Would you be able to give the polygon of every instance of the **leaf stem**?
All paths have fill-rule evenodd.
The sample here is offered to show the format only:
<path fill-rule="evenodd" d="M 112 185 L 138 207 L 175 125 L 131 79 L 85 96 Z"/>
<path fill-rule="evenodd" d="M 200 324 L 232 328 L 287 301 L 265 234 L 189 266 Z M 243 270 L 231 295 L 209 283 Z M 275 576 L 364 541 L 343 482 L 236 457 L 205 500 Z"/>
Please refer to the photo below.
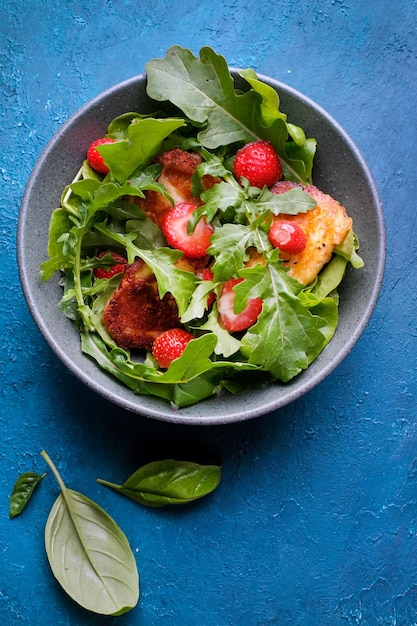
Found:
<path fill-rule="evenodd" d="M 107 481 L 103 479 L 97 478 L 96 481 L 98 483 L 105 486 L 118 490 L 122 485 L 117 484 Z"/>
<path fill-rule="evenodd" d="M 71 206 L 67 204 L 68 201 L 72 193 L 72 189 L 71 185 L 76 182 L 81 178 L 83 169 L 82 165 L 79 170 L 69 186 L 65 195 L 62 200 L 62 206 L 68 211 L 76 215 L 77 213 Z"/>
<path fill-rule="evenodd" d="M 41 451 L 41 453 L 42 458 L 43 457 L 47 464 L 50 468 L 54 475 L 64 496 L 66 495 L 66 487 L 55 465 L 45 450 Z"/>

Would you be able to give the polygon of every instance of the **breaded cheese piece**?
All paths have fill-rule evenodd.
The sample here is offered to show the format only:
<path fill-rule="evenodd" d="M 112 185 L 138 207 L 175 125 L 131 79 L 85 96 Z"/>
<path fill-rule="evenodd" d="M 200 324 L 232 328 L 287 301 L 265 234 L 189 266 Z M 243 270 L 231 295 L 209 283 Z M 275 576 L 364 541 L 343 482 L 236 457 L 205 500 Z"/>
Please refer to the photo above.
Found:
<path fill-rule="evenodd" d="M 195 200 L 192 191 L 192 177 L 196 169 L 203 160 L 200 155 L 192 151 L 188 152 L 177 147 L 163 153 L 154 160 L 162 166 L 161 172 L 158 178 L 158 182 L 163 185 L 175 204 L 182 202 L 189 202 Z M 170 200 L 157 191 L 150 190 L 146 192 L 144 199 L 134 199 L 145 212 L 147 216 L 161 227 L 163 216 L 173 208 Z M 206 189 L 212 186 L 218 180 L 208 174 L 202 177 L 202 185 Z"/>
<path fill-rule="evenodd" d="M 166 329 L 181 327 L 176 302 L 170 294 L 166 294 L 161 300 L 158 293 L 158 286 L 155 276 L 142 260 L 137 260 L 126 269 L 119 287 L 115 290 L 105 306 L 102 319 L 104 325 L 110 335 L 121 348 L 128 349 L 150 349 L 154 340 Z"/>
<path fill-rule="evenodd" d="M 330 262 L 335 246 L 340 244 L 352 226 L 352 220 L 347 214 L 345 207 L 328 194 L 324 193 L 315 186 L 311 185 L 302 188 L 318 203 L 316 207 L 305 213 L 299 213 L 293 216 L 282 214 L 274 218 L 275 220 L 294 221 L 302 228 L 307 237 L 307 243 L 305 248 L 301 253 L 292 255 L 281 252 L 281 257 L 284 261 L 284 265 L 290 268 L 289 275 L 304 285 L 310 284 L 317 276 L 326 263 Z M 280 186 L 279 182 L 271 191 L 275 193 L 283 193 L 292 187 L 284 185 Z"/>

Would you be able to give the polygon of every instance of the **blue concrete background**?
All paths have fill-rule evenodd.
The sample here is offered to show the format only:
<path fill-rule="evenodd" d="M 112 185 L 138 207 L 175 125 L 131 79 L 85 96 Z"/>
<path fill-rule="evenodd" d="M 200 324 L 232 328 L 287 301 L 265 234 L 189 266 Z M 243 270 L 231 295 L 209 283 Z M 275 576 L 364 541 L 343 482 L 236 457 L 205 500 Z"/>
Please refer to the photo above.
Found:
<path fill-rule="evenodd" d="M 328 0 L 307 2 L 288 0 L 215 0 L 195 2 L 105 0 L 85 2 L 49 0 L 3 0 L 0 4 L 0 204 L 1 288 L 0 307 L 1 349 L 0 462 L 0 615 L 2 624 L 63 625 L 265 626 L 271 624 L 298 626 L 392 625 L 411 626 L 417 622 L 417 493 L 416 324 L 417 180 L 415 160 L 417 140 L 417 1 Z M 243 424 L 211 428 L 174 426 L 127 414 L 93 394 L 67 372 L 42 339 L 28 311 L 20 288 L 15 253 L 15 237 L 20 202 L 29 174 L 46 143 L 75 110 L 103 90 L 142 71 L 149 58 L 163 56 L 172 43 L 191 48 L 196 55 L 203 45 L 213 46 L 232 66 L 249 67 L 285 82 L 309 96 L 335 117 L 358 145 L 373 172 L 384 206 L 388 239 L 387 269 L 381 297 L 366 332 L 342 365 L 317 388 L 283 410 Z M 46 470 L 39 452 L 46 448 L 69 486 L 93 498 L 115 518 L 129 538 L 139 565 L 142 595 L 138 607 L 120 618 L 100 618 L 79 608 L 60 589 L 50 572 L 43 545 L 43 529 L 58 489 L 50 472 L 22 516 L 8 521 L 9 493 L 20 472 Z M 121 483 L 140 464 L 163 455 L 223 463 L 223 480 L 218 490 L 208 498 L 180 510 L 146 510 L 95 483 L 97 476 Z"/>

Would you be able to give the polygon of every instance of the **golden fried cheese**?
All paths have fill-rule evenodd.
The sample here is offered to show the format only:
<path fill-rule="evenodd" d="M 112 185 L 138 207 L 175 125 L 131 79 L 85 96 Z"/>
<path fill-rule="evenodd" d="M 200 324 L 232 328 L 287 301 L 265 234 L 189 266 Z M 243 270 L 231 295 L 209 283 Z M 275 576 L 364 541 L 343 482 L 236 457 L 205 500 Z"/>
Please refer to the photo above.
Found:
<path fill-rule="evenodd" d="M 307 236 L 307 243 L 305 248 L 301 253 L 292 255 L 281 252 L 281 256 L 285 261 L 284 265 L 290 267 L 289 274 L 301 283 L 307 285 L 313 281 L 325 264 L 330 261 L 335 246 L 340 244 L 352 226 L 352 219 L 348 216 L 345 208 L 337 201 L 329 195 L 324 193 L 315 186 L 311 185 L 303 188 L 317 203 L 316 207 L 305 213 L 299 213 L 293 216 L 281 214 L 273 219 L 277 220 L 294 221 L 298 223 Z M 275 193 L 283 193 L 293 186 L 285 183 L 279 183 L 270 190 Z"/>

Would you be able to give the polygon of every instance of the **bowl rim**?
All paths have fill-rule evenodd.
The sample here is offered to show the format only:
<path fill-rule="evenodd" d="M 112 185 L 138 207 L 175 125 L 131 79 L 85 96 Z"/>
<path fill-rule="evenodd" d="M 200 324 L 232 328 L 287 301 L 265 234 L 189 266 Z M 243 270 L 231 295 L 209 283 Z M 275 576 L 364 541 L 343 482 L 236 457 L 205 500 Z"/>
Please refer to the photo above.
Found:
<path fill-rule="evenodd" d="M 62 135 L 81 117 L 92 108 L 117 92 L 131 87 L 147 78 L 145 73 L 124 80 L 108 88 L 88 101 L 72 114 L 58 129 L 42 150 L 29 177 L 21 202 L 17 228 L 17 256 L 20 281 L 28 308 L 40 332 L 53 351 L 72 373 L 88 387 L 111 402 L 128 411 L 158 420 L 190 425 L 220 425 L 245 421 L 280 409 L 307 393 L 325 379 L 332 371 L 336 369 L 351 351 L 364 331 L 374 311 L 383 283 L 386 259 L 386 231 L 381 199 L 370 169 L 357 146 L 338 122 L 322 107 L 305 95 L 287 84 L 257 72 L 258 79 L 272 85 L 278 93 L 283 92 L 301 102 L 315 111 L 331 125 L 349 147 L 365 176 L 373 201 L 373 207 L 376 212 L 378 230 L 377 237 L 379 254 L 375 270 L 372 290 L 368 295 L 367 305 L 357 325 L 340 351 L 312 377 L 308 378 L 288 393 L 269 402 L 247 409 L 240 407 L 236 410 L 226 413 L 204 415 L 199 411 L 205 400 L 184 409 L 174 410 L 164 400 L 165 409 L 141 406 L 140 399 L 146 396 L 135 395 L 131 390 L 132 400 L 121 399 L 117 394 L 99 384 L 72 361 L 54 337 L 37 305 L 24 261 L 25 257 L 25 241 L 24 226 L 29 209 L 29 200 L 33 188 L 50 151 L 59 141 Z M 228 67 L 234 79 L 240 70 L 235 67 Z M 190 415 L 194 406 L 198 407 L 194 415 Z"/>

